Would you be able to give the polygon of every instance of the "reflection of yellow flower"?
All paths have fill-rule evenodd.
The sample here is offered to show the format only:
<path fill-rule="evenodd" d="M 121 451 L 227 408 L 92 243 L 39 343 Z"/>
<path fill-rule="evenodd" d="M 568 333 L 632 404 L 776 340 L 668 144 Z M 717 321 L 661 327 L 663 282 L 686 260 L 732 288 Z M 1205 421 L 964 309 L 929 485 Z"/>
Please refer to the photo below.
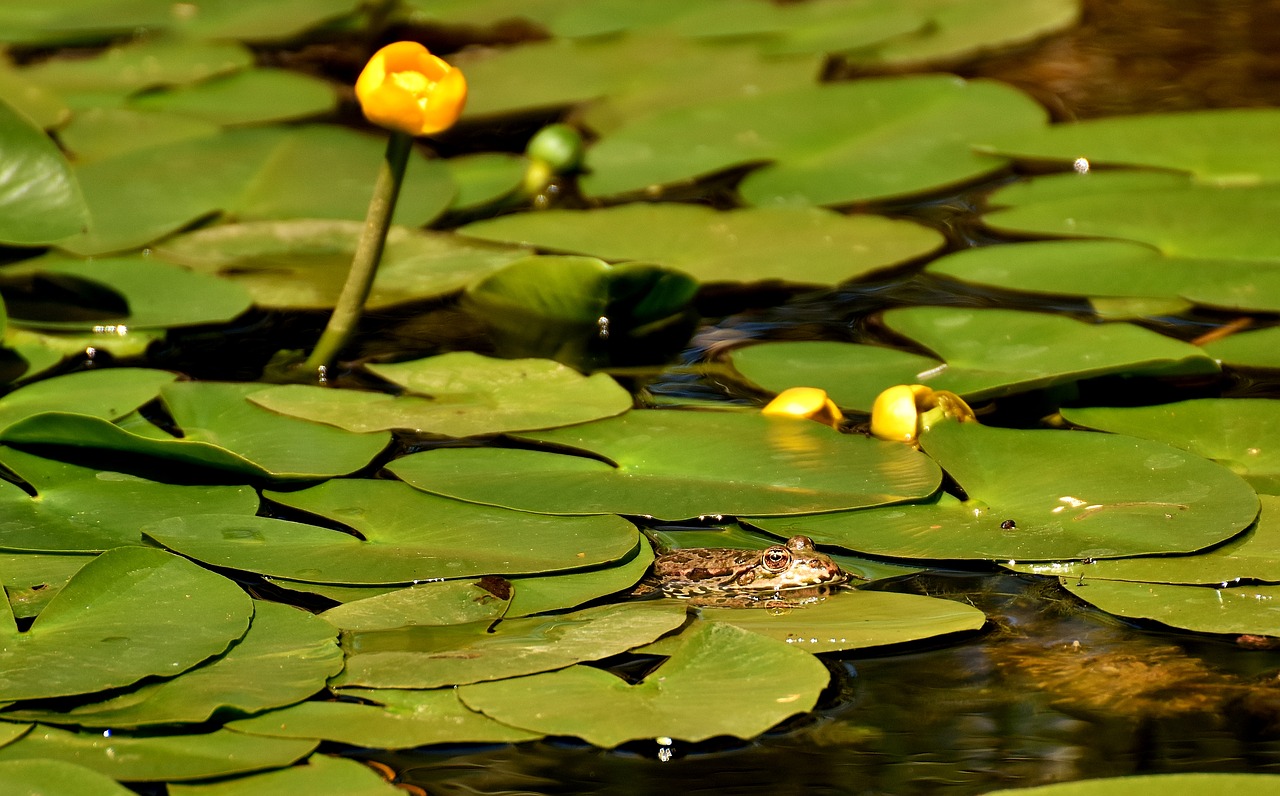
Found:
<path fill-rule="evenodd" d="M 366 118 L 377 125 L 416 136 L 439 132 L 453 125 L 461 113 L 466 100 L 467 88 L 463 73 L 432 54 L 420 43 L 403 41 L 387 45 L 374 54 L 357 79 L 355 91 Z"/>
<path fill-rule="evenodd" d="M 822 389 L 807 387 L 795 387 L 787 389 L 780 393 L 767 405 L 762 409 L 762 413 L 767 415 L 784 416 L 814 420 L 835 427 L 844 419 L 840 410 Z"/>

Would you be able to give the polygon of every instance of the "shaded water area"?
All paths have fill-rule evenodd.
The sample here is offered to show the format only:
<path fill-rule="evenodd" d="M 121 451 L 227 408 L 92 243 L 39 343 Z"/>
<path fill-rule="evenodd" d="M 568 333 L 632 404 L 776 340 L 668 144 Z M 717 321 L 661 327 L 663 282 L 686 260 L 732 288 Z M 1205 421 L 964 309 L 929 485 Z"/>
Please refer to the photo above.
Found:
<path fill-rule="evenodd" d="M 989 620 L 983 632 L 960 639 L 941 639 L 908 649 L 823 656 L 834 677 L 815 713 L 789 722 L 755 742 L 634 743 L 610 752 L 568 741 L 371 755 L 399 772 L 401 780 L 436 794 L 705 793 L 980 794 L 999 788 L 1139 773 L 1280 772 L 1280 651 L 1240 649 L 1250 640 L 1180 633 L 1152 624 L 1122 622 L 1077 600 L 1051 580 L 969 569 L 936 571 L 879 584 L 880 588 L 964 601 L 984 610 Z M 960 75 L 1002 79 L 1039 98 L 1059 120 L 1201 108 L 1273 106 L 1280 84 L 1280 2 L 1094 2 L 1077 28 L 1025 49 L 956 67 Z M 1018 306 L 1086 314 L 1084 302 L 1017 299 L 950 285 L 912 272 L 819 295 L 704 296 L 700 308 L 707 317 L 730 313 L 700 328 L 684 362 L 714 362 L 725 348 L 745 340 L 862 340 L 879 334 L 869 316 L 886 307 L 925 303 Z M 996 243 L 975 221 L 986 191 L 1020 176 L 1010 173 L 948 197 L 897 209 L 901 215 L 924 221 L 946 232 L 950 250 Z M 710 375 L 666 374 L 647 384 L 652 395 L 753 400 L 718 380 Z M 1188 340 L 1233 319 L 1209 314 L 1168 321 L 1160 330 Z M 374 347 L 391 346 L 440 331 L 439 320 L 387 329 Z M 985 424 L 1025 425 L 1039 419 L 1034 407 L 1007 401 Z M 1276 384 L 1238 377 L 1226 391 L 1275 393 Z M 1266 316 L 1254 316 L 1256 325 L 1272 325 Z"/>

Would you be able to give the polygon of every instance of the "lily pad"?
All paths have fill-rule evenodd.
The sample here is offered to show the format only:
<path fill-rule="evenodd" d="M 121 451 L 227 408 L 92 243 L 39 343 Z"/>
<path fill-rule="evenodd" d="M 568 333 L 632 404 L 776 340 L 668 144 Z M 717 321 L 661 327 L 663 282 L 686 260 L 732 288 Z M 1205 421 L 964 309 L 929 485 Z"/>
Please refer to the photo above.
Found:
<path fill-rule="evenodd" d="M 0 101 L 0 159 L 7 165 L 0 179 L 0 243 L 15 246 L 38 246 L 52 243 L 74 234 L 84 226 L 86 219 L 85 204 L 70 166 L 54 142 L 38 127 L 4 101 Z"/>
<path fill-rule="evenodd" d="M 76 372 L 47 379 L 22 387 L 0 398 L 0 429 L 24 418 L 48 411 L 72 412 L 113 420 L 121 418 L 158 396 L 160 387 L 177 379 L 177 375 L 168 371 L 137 368 L 111 368 Z"/>
<path fill-rule="evenodd" d="M 858 649 L 910 642 L 949 634 L 979 630 L 987 620 L 982 611 L 964 603 L 916 595 L 887 592 L 849 590 L 834 593 L 821 602 L 780 612 L 724 607 L 703 607 L 698 610 L 702 619 L 729 625 L 778 640 L 811 653 Z"/>
<path fill-rule="evenodd" d="M 133 781 L 199 780 L 285 766 L 306 756 L 318 745 L 316 741 L 254 737 L 223 730 L 200 734 L 132 737 L 122 733 L 77 733 L 38 724 L 34 729 L 17 742 L 0 748 L 0 761 L 47 759 L 79 764 L 118 780 Z"/>
<path fill-rule="evenodd" d="M 924 497 L 936 490 L 941 474 L 929 459 L 903 446 L 837 432 L 811 421 L 739 413 L 647 410 L 565 429 L 526 435 L 533 441 L 583 452 L 505 448 L 442 448 L 403 457 L 388 465 L 389 470 L 415 487 L 462 500 L 546 513 L 650 515 L 665 519 L 681 519 L 703 515 L 778 515 L 877 505 Z"/>
<path fill-rule="evenodd" d="M 1280 496 L 1260 495 L 1262 510 L 1254 527 L 1221 545 L 1192 555 L 1106 559 L 1084 562 L 1055 562 L 1005 565 L 1012 571 L 1067 577 L 1194 585 L 1218 584 L 1223 588 L 1246 579 L 1280 584 Z"/>
<path fill-rule="evenodd" d="M 777 4 L 766 2 L 731 3 L 715 2 L 683 8 L 678 15 L 668 15 L 671 26 L 685 36 L 727 42 L 746 40 L 770 55 L 801 53 L 835 54 L 861 50 L 922 29 L 928 24 L 927 16 L 906 3 L 860 2 L 856 0 L 827 0 L 826 2 Z"/>
<path fill-rule="evenodd" d="M 637 545 L 638 533 L 633 525 L 619 517 L 564 518 L 535 515 L 453 501 L 426 494 L 393 480 L 335 479 L 303 491 L 266 493 L 273 501 L 348 525 L 361 536 L 311 525 L 261 517 L 184 515 L 144 527 L 146 534 L 167 547 L 206 563 L 284 578 L 351 585 L 402 584 L 438 578 L 466 578 L 489 574 L 537 573 L 590 566 L 616 560 L 628 554 Z"/>
<path fill-rule="evenodd" d="M 323 689 L 327 679 L 342 669 L 343 656 L 336 643 L 336 630 L 305 611 L 277 603 L 256 601 L 249 631 L 225 653 L 172 679 L 142 685 L 102 701 L 84 704 L 62 712 L 34 707 L 20 708 L 0 714 L 6 720 L 27 720 L 86 727 L 126 728 L 204 722 L 219 714 L 250 714 L 300 701 Z"/>
<path fill-rule="evenodd" d="M 77 94 L 99 95 L 116 92 L 122 96 L 146 89 L 187 84 L 248 69 L 253 63 L 253 54 L 244 45 L 228 42 L 212 43 L 164 38 L 138 40 L 110 47 L 90 57 L 47 59 L 20 71 L 26 79 L 69 98 Z"/>
<path fill-rule="evenodd" d="M 5 267 L 3 277 L 15 277 L 83 280 L 119 294 L 127 306 L 127 313 L 88 320 L 65 320 L 49 318 L 10 318 L 15 326 L 57 330 L 93 331 L 111 327 L 140 328 L 171 328 L 228 322 L 249 309 L 251 302 L 248 292 L 241 286 L 144 256 L 105 258 L 82 260 L 56 255 L 49 255 Z"/>
<path fill-rule="evenodd" d="M 93 559 L 94 555 L 71 555 L 1 552 L 0 557 L 0 581 L 15 617 L 19 619 L 31 618 L 40 613 L 76 572 Z"/>
<path fill-rule="evenodd" d="M 1280 786 L 1280 775 L 1268 774 L 1235 774 L 1191 773 L 1130 776 L 1094 779 L 1072 782 L 1063 782 L 1028 788 L 1002 789 L 997 792 L 1003 796 L 1161 796 L 1175 792 L 1181 796 L 1217 796 L 1225 792 L 1261 793 L 1270 788 Z"/>
<path fill-rule="evenodd" d="M 654 559 L 653 548 L 642 541 L 633 554 L 614 564 L 586 570 L 550 574 L 546 576 L 531 576 L 510 578 L 514 592 L 505 617 L 512 618 L 576 607 L 593 599 L 631 588 L 645 575 Z"/>
<path fill-rule="evenodd" d="M 308 758 L 303 764 L 218 782 L 202 784 L 168 784 L 167 789 L 169 796 L 259 796 L 266 793 L 275 796 L 399 796 L 403 791 L 385 780 L 381 775 L 370 767 L 353 760 L 318 754 Z"/>
<path fill-rule="evenodd" d="M 1132 582 L 1086 578 L 1060 578 L 1061 585 L 1078 597 L 1109 613 L 1130 618 L 1154 620 L 1163 624 L 1196 632 L 1241 634 L 1276 635 L 1280 622 L 1280 586 L 1237 586 L 1229 588 Z"/>
<path fill-rule="evenodd" d="M 701 623 L 682 634 L 683 642 L 666 663 L 634 685 L 609 672 L 579 665 L 559 671 L 461 687 L 457 693 L 464 704 L 501 722 L 547 734 L 578 736 L 597 746 L 611 748 L 628 741 L 666 737 L 696 742 L 720 735 L 752 738 L 788 717 L 811 710 L 830 677 L 824 665 L 808 653 L 774 640 L 717 623 Z"/>
<path fill-rule="evenodd" d="M 1205 352 L 1228 366 L 1242 368 L 1280 369 L 1280 327 L 1272 327 L 1263 329 L 1239 333 L 1203 345 Z"/>
<path fill-rule="evenodd" d="M 358 632 L 392 629 L 416 625 L 435 626 L 499 620 L 506 612 L 511 600 L 503 598 L 484 588 L 484 582 L 475 580 L 454 580 L 419 584 L 406 588 L 349 602 L 324 612 L 321 617 L 335 627 L 345 631 Z"/>
<path fill-rule="evenodd" d="M 172 516 L 192 516 L 202 511 L 251 517 L 259 507 L 257 493 L 249 486 L 192 486 L 165 484 L 124 474 L 82 467 L 42 458 L 7 447 L 0 447 L 0 462 L 34 489 L 35 497 L 12 483 L 0 481 L 0 501 L 6 521 L 0 527 L 0 548 L 48 552 L 98 552 L 123 545 L 141 544 L 140 526 Z M 60 417 L 79 417 L 75 415 L 56 415 Z"/>
<path fill-rule="evenodd" d="M 181 382 L 161 388 L 164 403 L 185 435 L 181 438 L 173 437 L 151 424 L 141 422 L 126 426 L 84 415 L 49 412 L 17 422 L 1 432 L 0 437 L 10 443 L 47 444 L 132 453 L 199 466 L 211 467 L 254 477 L 284 480 L 306 480 L 350 473 L 368 464 L 390 441 L 389 433 L 354 434 L 331 427 L 279 415 L 250 403 L 246 397 L 264 388 L 261 384 L 239 384 L 204 382 Z"/>
<path fill-rule="evenodd" d="M 176 20 L 175 30 L 186 36 L 219 40 L 231 39 L 257 43 L 287 42 L 319 26 L 332 22 L 354 11 L 358 5 L 357 0 L 274 0 L 268 3 L 244 3 L 237 0 L 205 0 L 199 7 L 199 12 Z"/>
<path fill-rule="evenodd" d="M 935 75 L 867 79 L 810 86 L 655 113 L 606 135 L 588 151 L 582 189 L 591 196 L 612 196 L 683 183 L 748 165 L 768 164 L 747 175 L 739 185 L 740 196 L 753 205 L 791 204 L 842 205 L 916 195 L 955 186 L 1003 168 L 1005 160 L 973 152 L 971 144 L 1004 133 L 1043 125 L 1045 111 L 1027 96 L 1001 84 Z"/>
<path fill-rule="evenodd" d="M 508 726 L 468 709 L 459 702 L 454 689 L 410 691 L 350 689 L 343 694 L 387 703 L 385 707 L 347 702 L 305 702 L 295 706 L 230 723 L 228 729 L 252 735 L 334 741 L 355 746 L 383 749 L 407 749 L 431 744 L 454 743 L 508 743 L 537 739 L 540 734 Z"/>
<path fill-rule="evenodd" d="M 133 792 L 116 783 L 113 779 L 83 766 L 62 761 L 32 759 L 0 762 L 0 779 L 14 796 L 132 796 Z"/>
<path fill-rule="evenodd" d="M 337 98 L 330 84 L 319 78 L 292 71 L 259 67 L 181 87 L 144 93 L 129 99 L 128 107 L 139 110 L 173 113 L 223 125 L 259 124 L 294 120 L 326 114 L 334 108 Z"/>
<path fill-rule="evenodd" d="M 687 618 L 685 606 L 653 603 L 631 603 L 592 607 L 568 614 L 510 619 L 495 625 L 488 621 L 452 626 L 422 626 L 353 634 L 345 640 L 348 656 L 345 670 L 330 682 L 335 687 L 411 688 L 420 689 L 493 680 L 562 668 L 582 661 L 603 659 L 648 643 L 681 626 Z"/>
<path fill-rule="evenodd" d="M 173 676 L 222 651 L 245 633 L 254 609 L 251 599 L 232 582 L 165 551 L 139 547 L 110 550 L 83 567 L 26 631 L 18 632 L 7 606 L 0 617 L 0 700 L 30 699 L 90 693 L 128 685 L 148 676 Z M 95 660 L 94 666 L 84 666 L 84 660 Z"/>
<path fill-rule="evenodd" d="M 703 282 L 776 281 L 794 285 L 830 285 L 900 265 L 937 249 L 943 241 L 938 233 L 911 222 L 868 216 L 845 216 L 817 208 L 774 207 L 721 211 L 697 205 L 636 203 L 592 210 L 567 210 L 514 214 L 466 225 L 460 232 L 470 237 L 521 244 L 549 250 L 593 255 L 608 260 L 631 260 L 658 263 L 683 270 Z"/>
<path fill-rule="evenodd" d="M 92 108 L 79 111 L 59 131 L 59 139 L 68 150 L 73 153 L 78 164 L 104 159 L 131 151 L 166 145 L 184 140 L 219 134 L 221 128 L 213 123 L 174 114 L 139 111 L 122 108 Z"/>
<path fill-rule="evenodd" d="M 989 428 L 972 423 L 945 422 L 934 426 L 919 438 L 923 449 L 941 465 L 968 495 L 966 503 L 945 495 L 933 502 L 813 516 L 749 520 L 780 538 L 799 534 L 868 554 L 901 558 L 1036 561 L 1117 557 L 1159 553 L 1190 553 L 1234 537 L 1254 522 L 1259 508 L 1258 498 L 1247 483 L 1221 466 L 1161 443 L 1123 436 L 1064 431 Z"/>
<path fill-rule="evenodd" d="M 399 429 L 461 437 L 564 426 L 621 414 L 632 407 L 631 395 L 605 373 L 585 377 L 570 368 L 548 360 L 499 360 L 468 352 L 454 352 L 424 359 L 386 365 L 368 365 L 365 369 L 405 390 L 400 396 L 290 384 L 253 393 L 250 401 L 278 413 L 323 423 L 354 432 Z"/>
<path fill-rule="evenodd" d="M 1270 399 L 1220 399 L 1208 398 L 1143 407 L 1086 407 L 1061 409 L 1063 417 L 1077 425 L 1159 441 L 1204 456 L 1239 474 L 1257 489 L 1270 494 L 1280 494 L 1280 403 Z"/>

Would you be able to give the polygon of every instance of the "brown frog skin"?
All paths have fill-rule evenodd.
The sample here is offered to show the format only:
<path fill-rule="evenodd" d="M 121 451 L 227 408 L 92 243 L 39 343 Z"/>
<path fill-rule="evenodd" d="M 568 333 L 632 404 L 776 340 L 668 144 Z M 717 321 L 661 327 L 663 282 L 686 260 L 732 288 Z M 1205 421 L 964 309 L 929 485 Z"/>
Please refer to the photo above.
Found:
<path fill-rule="evenodd" d="M 774 545 L 763 550 L 750 550 L 723 548 L 689 548 L 670 551 L 658 556 L 653 565 L 651 581 L 656 588 L 669 594 L 706 594 L 722 592 L 774 592 L 839 584 L 848 579 L 848 575 L 828 556 L 817 551 L 811 539 L 805 536 L 793 536 L 784 544 Z"/>

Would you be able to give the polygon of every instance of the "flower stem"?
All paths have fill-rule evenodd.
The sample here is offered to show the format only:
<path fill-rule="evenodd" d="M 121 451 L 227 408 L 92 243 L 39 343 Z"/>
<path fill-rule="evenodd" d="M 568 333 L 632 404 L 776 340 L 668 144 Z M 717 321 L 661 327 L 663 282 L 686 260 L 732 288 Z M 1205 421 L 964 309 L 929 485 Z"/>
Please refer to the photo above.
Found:
<path fill-rule="evenodd" d="M 364 225 L 346 281 L 325 330 L 304 365 L 305 370 L 318 373 L 321 381 L 326 381 L 326 372 L 337 355 L 353 335 L 376 273 L 403 179 L 412 143 L 412 137 L 402 132 L 392 132 L 378 175 Z"/>

